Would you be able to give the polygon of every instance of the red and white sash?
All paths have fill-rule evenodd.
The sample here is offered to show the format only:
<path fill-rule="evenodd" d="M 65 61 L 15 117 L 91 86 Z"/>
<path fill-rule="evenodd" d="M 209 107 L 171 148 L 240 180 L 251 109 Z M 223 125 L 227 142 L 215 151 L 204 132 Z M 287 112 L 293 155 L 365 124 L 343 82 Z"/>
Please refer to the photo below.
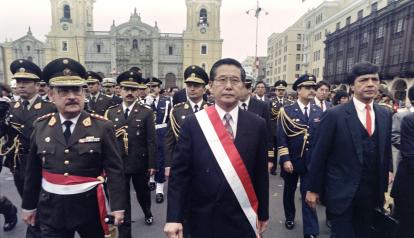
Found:
<path fill-rule="evenodd" d="M 242 209 L 255 233 L 258 234 L 257 227 L 257 219 L 258 201 L 256 195 L 250 176 L 242 159 L 230 136 L 226 130 L 220 117 L 214 105 L 195 113 L 196 118 L 199 124 L 213 154 L 228 183 L 235 195 Z"/>
<path fill-rule="evenodd" d="M 51 173 L 43 169 L 42 174 L 42 187 L 46 192 L 62 195 L 66 195 L 77 194 L 85 192 L 97 187 L 97 199 L 100 218 L 100 221 L 104 231 L 105 237 L 110 237 L 109 225 L 105 223 L 105 218 L 107 214 L 107 207 L 105 194 L 103 186 L 104 178 L 100 177 L 96 178 L 72 175 L 67 175 Z"/>

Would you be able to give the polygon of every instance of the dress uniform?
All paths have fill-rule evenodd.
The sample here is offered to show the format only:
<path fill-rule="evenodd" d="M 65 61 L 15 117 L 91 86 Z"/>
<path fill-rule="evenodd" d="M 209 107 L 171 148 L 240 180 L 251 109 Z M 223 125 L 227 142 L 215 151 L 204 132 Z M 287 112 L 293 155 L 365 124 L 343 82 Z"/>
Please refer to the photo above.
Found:
<path fill-rule="evenodd" d="M 105 117 L 113 122 L 119 147 L 121 150 L 124 166 L 127 204 L 126 215 L 126 220 L 130 221 L 131 217 L 130 183 L 131 179 L 136 193 L 137 199 L 142 209 L 145 216 L 145 222 L 150 225 L 153 221 L 153 216 L 151 212 L 151 194 L 148 185 L 149 176 L 148 175 L 148 169 L 155 169 L 155 159 L 157 154 L 156 137 L 154 119 L 154 114 L 150 107 L 136 100 L 129 105 L 125 100 L 119 105 L 109 108 L 106 113 Z M 128 89 L 137 90 L 141 87 L 147 87 L 135 71 L 127 71 L 118 76 L 117 81 L 123 89 Z M 126 238 L 131 237 L 131 223 L 127 222 L 119 227 L 120 238 Z"/>
<path fill-rule="evenodd" d="M 23 190 L 25 172 L 28 154 L 29 154 L 30 136 L 33 131 L 33 121 L 39 117 L 57 110 L 53 104 L 54 103 L 46 102 L 42 98 L 36 94 L 31 98 L 21 98 L 11 104 L 9 116 L 6 123 L 2 123 L 0 137 L 5 136 L 7 142 L 3 150 L 7 150 L 9 152 L 6 156 L 4 165 L 10 169 L 13 174 L 16 187 L 20 196 L 22 196 Z M 27 80 L 36 82 L 40 81 L 42 73 L 38 66 L 31 62 L 23 59 L 19 59 L 12 62 L 10 69 L 13 74 L 12 78 L 18 80 Z"/>
<path fill-rule="evenodd" d="M 157 161 L 157 166 L 158 170 L 154 178 L 155 182 L 150 181 L 150 187 L 152 191 L 154 188 L 154 183 L 156 183 L 156 202 L 161 204 L 164 200 L 164 191 L 163 187 L 166 180 L 165 177 L 165 172 L 164 141 L 167 130 L 167 124 L 169 120 L 169 114 L 172 107 L 172 102 L 170 98 L 157 94 L 159 95 L 151 95 L 147 96 L 146 104 L 150 105 L 155 114 L 155 125 L 157 137 L 158 156 Z M 154 77 L 148 81 L 147 86 L 152 87 L 161 87 L 162 81 Z"/>
<path fill-rule="evenodd" d="M 105 195 L 103 184 L 107 180 L 110 209 L 114 211 L 115 223 L 122 222 L 122 212 L 125 208 L 125 186 L 122 160 L 117 145 L 112 122 L 96 114 L 90 114 L 83 110 L 83 94 L 82 87 L 85 83 L 86 72 L 82 65 L 70 58 L 60 58 L 49 63 L 44 69 L 43 76 L 50 84 L 58 112 L 45 115 L 35 122 L 30 147 L 30 157 L 28 161 L 22 205 L 24 219 L 28 223 L 36 210 L 36 219 L 40 224 L 42 237 L 74 237 L 74 233 L 78 232 L 81 237 L 94 238 L 101 238 L 109 235 L 109 230 L 104 221 L 106 216 Z M 74 109 L 79 106 L 79 113 Z M 70 100 L 71 104 L 67 104 Z"/>
<path fill-rule="evenodd" d="M 195 103 L 189 99 L 185 102 L 175 104 L 170 113 L 170 119 L 168 125 L 167 133 L 165 137 L 165 167 L 171 167 L 171 162 L 175 145 L 176 145 L 179 135 L 179 131 L 184 122 L 185 118 L 192 114 L 209 106 L 209 104 L 202 97 L 201 102 Z M 190 65 L 184 72 L 185 83 L 194 83 L 204 85 L 204 86 L 208 84 L 209 80 L 207 73 L 200 66 Z"/>
<path fill-rule="evenodd" d="M 116 80 L 112 78 L 103 78 L 102 83 L 102 84 L 104 88 L 109 87 L 115 87 L 117 84 Z M 113 105 L 117 105 L 122 103 L 122 98 L 116 95 L 115 92 L 113 92 L 110 94 L 107 93 L 106 95 L 111 98 L 112 102 Z M 112 90 L 114 90 L 113 88 Z"/>
<path fill-rule="evenodd" d="M 283 202 L 284 206 L 286 220 L 285 225 L 287 229 L 293 229 L 294 225 L 295 211 L 295 203 L 294 199 L 299 177 L 301 178 L 300 188 L 302 196 L 302 205 L 303 229 L 305 237 L 315 237 L 319 234 L 318 219 L 315 211 L 309 207 L 305 201 L 307 177 L 307 169 L 311 153 L 310 149 L 313 135 L 319 122 L 322 110 L 314 104 L 309 103 L 305 105 L 299 100 L 293 104 L 286 106 L 280 109 L 277 122 L 277 138 L 278 152 L 280 156 L 281 174 L 284 180 Z M 292 89 L 296 90 L 300 87 L 314 87 L 316 84 L 316 78 L 312 75 L 303 75 L 294 82 Z M 293 172 L 290 173 L 284 170 L 284 163 L 288 161 L 292 162 L 293 168 Z"/>
<path fill-rule="evenodd" d="M 285 97 L 280 97 L 276 96 L 271 102 L 271 129 L 274 152 L 273 155 L 274 160 L 273 163 L 274 165 L 271 170 L 271 174 L 276 175 L 277 165 L 277 157 L 278 159 L 277 152 L 277 120 L 279 113 L 280 109 L 285 106 L 293 104 L 293 101 L 290 100 Z M 276 90 L 286 90 L 287 85 L 286 81 L 282 80 L 279 80 L 275 82 L 274 86 Z"/>
<path fill-rule="evenodd" d="M 87 97 L 88 104 L 88 108 L 86 109 L 90 112 L 95 113 L 102 116 L 104 115 L 106 110 L 111 106 L 115 105 L 111 97 L 110 97 L 106 95 L 101 92 L 97 92 L 94 96 L 92 93 Z M 98 74 L 92 71 L 87 71 L 86 79 L 86 83 L 89 84 L 99 83 L 99 85 L 102 81 L 102 77 Z"/>

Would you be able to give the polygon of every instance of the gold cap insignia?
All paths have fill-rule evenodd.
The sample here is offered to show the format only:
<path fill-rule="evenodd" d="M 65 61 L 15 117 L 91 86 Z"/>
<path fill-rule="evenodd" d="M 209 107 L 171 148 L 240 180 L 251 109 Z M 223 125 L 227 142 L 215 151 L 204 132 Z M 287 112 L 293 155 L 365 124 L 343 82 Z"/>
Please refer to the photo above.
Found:
<path fill-rule="evenodd" d="M 68 64 L 69 63 L 68 59 L 63 59 L 62 63 L 63 61 L 63 64 Z"/>
<path fill-rule="evenodd" d="M 34 108 L 38 110 L 39 109 L 41 109 L 42 105 L 40 102 L 36 104 L 35 103 Z"/>
<path fill-rule="evenodd" d="M 16 108 L 20 107 L 20 102 L 16 102 L 14 106 L 14 108 Z"/>
<path fill-rule="evenodd" d="M 92 79 L 92 76 L 89 76 L 88 79 Z"/>
<path fill-rule="evenodd" d="M 130 72 L 130 75 L 133 75 L 133 72 Z"/>
<path fill-rule="evenodd" d="M 196 77 L 195 73 L 193 73 L 192 72 L 191 77 Z"/>
<path fill-rule="evenodd" d="M 19 60 L 19 63 L 23 63 L 23 60 Z"/>
<path fill-rule="evenodd" d="M 128 78 L 129 81 L 133 81 L 133 78 Z"/>
<path fill-rule="evenodd" d="M 71 70 L 67 68 L 63 70 L 63 75 L 66 76 L 70 76 L 71 74 Z"/>
<path fill-rule="evenodd" d="M 50 121 L 49 121 L 48 125 L 52 127 L 53 126 L 56 124 L 56 120 L 55 117 L 51 117 Z"/>
<path fill-rule="evenodd" d="M 188 103 L 187 105 L 186 103 L 184 106 L 184 109 L 188 109 L 189 107 Z"/>
<path fill-rule="evenodd" d="M 193 69 L 197 68 L 193 65 L 192 68 Z"/>
<path fill-rule="evenodd" d="M 44 140 L 46 141 L 44 142 L 48 142 L 46 143 L 50 142 L 51 138 L 50 140 L 50 137 L 46 137 Z"/>
<path fill-rule="evenodd" d="M 85 118 L 82 122 L 82 124 L 86 127 L 90 127 L 91 125 L 91 121 L 90 117 Z"/>
<path fill-rule="evenodd" d="M 22 67 L 21 69 L 20 67 L 18 71 L 21 73 L 27 72 L 26 71 L 26 69 Z"/>

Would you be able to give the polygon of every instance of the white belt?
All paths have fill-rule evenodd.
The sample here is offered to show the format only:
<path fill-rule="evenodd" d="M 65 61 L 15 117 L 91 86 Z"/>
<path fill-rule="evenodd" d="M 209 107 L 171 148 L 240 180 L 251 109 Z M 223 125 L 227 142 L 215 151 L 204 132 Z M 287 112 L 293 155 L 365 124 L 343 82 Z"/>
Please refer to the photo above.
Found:
<path fill-rule="evenodd" d="M 69 195 L 83 193 L 88 191 L 92 189 L 102 182 L 99 182 L 101 181 L 82 183 L 80 184 L 66 185 L 54 184 L 49 182 L 45 179 L 43 177 L 42 182 L 42 188 L 47 192 L 62 195 Z"/>
<path fill-rule="evenodd" d="M 167 123 L 161 123 L 163 124 L 159 124 L 155 125 L 155 129 L 159 129 L 166 128 L 167 127 Z"/>

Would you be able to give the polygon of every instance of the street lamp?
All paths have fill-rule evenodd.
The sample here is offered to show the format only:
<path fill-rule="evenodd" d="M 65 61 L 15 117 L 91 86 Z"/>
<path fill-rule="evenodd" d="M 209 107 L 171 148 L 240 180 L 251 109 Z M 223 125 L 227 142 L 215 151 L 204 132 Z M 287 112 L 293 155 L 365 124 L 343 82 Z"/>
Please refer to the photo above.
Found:
<path fill-rule="evenodd" d="M 257 4 L 256 9 L 250 9 L 246 11 L 246 14 L 250 15 L 248 14 L 254 13 L 254 17 L 256 18 L 256 30 L 255 49 L 255 59 L 253 68 L 257 80 L 258 75 L 259 61 L 257 56 L 258 42 L 258 28 L 259 18 L 262 11 L 266 12 L 265 13 L 265 15 L 268 15 L 268 12 L 264 11 L 265 10 L 259 6 L 259 0 L 257 0 Z"/>

